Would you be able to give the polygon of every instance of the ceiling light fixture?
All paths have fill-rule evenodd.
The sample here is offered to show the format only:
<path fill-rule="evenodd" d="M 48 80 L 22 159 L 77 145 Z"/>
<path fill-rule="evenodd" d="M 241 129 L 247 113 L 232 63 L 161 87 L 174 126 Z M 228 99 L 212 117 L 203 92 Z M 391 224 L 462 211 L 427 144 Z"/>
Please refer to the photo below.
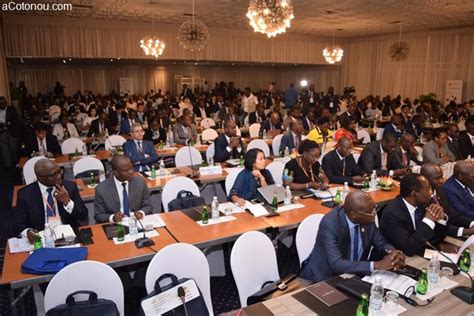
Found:
<path fill-rule="evenodd" d="M 186 49 L 193 51 L 198 51 L 202 50 L 205 46 L 209 38 L 209 33 L 207 28 L 205 24 L 199 20 L 195 20 L 194 0 L 192 2 L 192 20 L 185 21 L 180 27 L 178 32 L 178 36 L 177 38 L 181 46 L 182 46 Z"/>
<path fill-rule="evenodd" d="M 274 37 L 282 33 L 285 33 L 287 28 L 291 28 L 291 20 L 294 19 L 293 8 L 291 4 L 289 4 L 287 0 L 251 0 L 249 4 L 248 11 L 246 15 L 250 22 L 249 22 L 255 32 L 259 32 L 267 35 L 268 38 Z"/>
<path fill-rule="evenodd" d="M 323 52 L 323 56 L 328 64 L 333 64 L 341 61 L 343 56 L 344 51 L 343 50 L 340 46 L 335 44 L 334 39 L 334 32 L 333 30 L 333 35 L 332 44 L 324 48 Z"/>
<path fill-rule="evenodd" d="M 152 36 L 147 36 L 140 41 L 140 48 L 142 48 L 146 56 L 153 56 L 157 58 L 162 55 L 165 48 L 165 43 L 157 37 L 155 35 L 150 35 Z M 154 25 L 154 17 L 152 18 L 152 22 L 153 34 L 154 34 L 155 30 Z"/>
<path fill-rule="evenodd" d="M 407 42 L 401 40 L 402 36 L 402 18 L 400 18 L 399 39 L 397 42 L 395 42 L 390 46 L 389 53 L 393 61 L 402 61 L 408 59 L 409 47 Z"/>

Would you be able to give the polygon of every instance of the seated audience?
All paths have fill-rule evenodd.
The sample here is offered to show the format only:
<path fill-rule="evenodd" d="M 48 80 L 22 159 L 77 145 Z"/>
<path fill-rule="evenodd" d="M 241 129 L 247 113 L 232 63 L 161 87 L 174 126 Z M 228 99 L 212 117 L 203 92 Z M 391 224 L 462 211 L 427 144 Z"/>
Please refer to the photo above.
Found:
<path fill-rule="evenodd" d="M 365 147 L 362 152 L 358 162 L 359 166 L 370 176 L 372 172 L 375 169 L 378 176 L 383 176 L 388 175 L 389 171 L 388 166 L 389 157 L 394 151 L 397 147 L 396 139 L 394 135 L 389 133 L 384 135 L 383 136 L 381 141 L 376 141 L 372 142 Z M 393 170 L 396 176 L 401 176 L 406 172 L 406 168 Z"/>
<path fill-rule="evenodd" d="M 336 207 L 324 216 L 320 223 L 314 247 L 308 258 L 303 262 L 300 277 L 316 282 L 322 281 L 344 273 L 359 274 L 369 274 L 376 270 L 389 270 L 402 268 L 405 264 L 405 256 L 386 241 L 375 224 L 376 204 L 368 193 L 356 189 L 347 196 L 344 205 Z"/>
<path fill-rule="evenodd" d="M 357 134 L 355 131 L 355 121 L 353 117 L 346 116 L 339 120 L 340 124 L 341 127 L 335 132 L 334 136 L 334 140 L 337 141 L 341 138 L 344 137 L 348 139 L 355 144 L 359 143 L 359 141 L 357 138 Z"/>
<path fill-rule="evenodd" d="M 256 107 L 256 111 L 248 113 L 248 124 L 250 125 L 256 123 L 262 124 L 266 119 L 265 110 L 265 108 L 263 104 L 259 103 Z"/>
<path fill-rule="evenodd" d="M 340 115 L 339 120 L 343 120 L 346 118 L 352 118 L 355 122 L 356 123 L 360 123 L 361 119 L 361 116 L 355 104 L 351 102 L 350 102 L 347 107 L 347 111 L 346 111 Z"/>
<path fill-rule="evenodd" d="M 308 139 L 314 141 L 319 144 L 327 143 L 328 141 L 332 141 L 333 131 L 330 130 L 330 121 L 328 117 L 320 117 L 317 121 L 317 126 L 316 126 L 308 133 L 307 138 Z"/>
<path fill-rule="evenodd" d="M 103 112 L 99 114 L 98 118 L 92 121 L 89 129 L 88 136 L 97 136 L 95 137 L 102 135 L 104 136 L 108 134 L 110 135 L 113 134 L 113 128 L 111 125 L 105 112 Z"/>
<path fill-rule="evenodd" d="M 66 180 L 62 180 L 62 171 L 57 164 L 48 159 L 41 159 L 34 165 L 34 171 L 37 179 L 38 180 L 22 188 L 18 192 L 17 205 L 13 213 L 15 233 L 21 235 L 33 244 L 35 234 L 43 230 L 46 222 L 53 226 L 64 224 L 68 224 L 75 228 L 80 226 L 79 221 L 83 221 L 87 220 L 88 212 L 83 202 L 75 183 Z"/>
<path fill-rule="evenodd" d="M 338 142 L 335 149 L 328 153 L 323 157 L 322 166 L 325 174 L 331 183 L 341 183 L 348 182 L 349 184 L 358 183 L 362 183 L 366 174 L 362 168 L 356 163 L 351 151 L 353 147 L 352 142 L 343 136 Z"/>
<path fill-rule="evenodd" d="M 263 151 L 255 148 L 246 152 L 244 164 L 245 168 L 239 173 L 231 190 L 229 196 L 230 200 L 240 206 L 245 205 L 246 201 L 250 201 L 256 199 L 262 199 L 261 195 L 258 193 L 257 188 L 273 184 L 275 183 L 270 172 L 265 169 L 265 157 Z"/>
<path fill-rule="evenodd" d="M 83 126 L 86 127 L 90 127 L 93 121 L 97 119 L 98 119 L 97 111 L 95 107 L 90 107 L 88 113 L 87 117 L 83 120 Z"/>
<path fill-rule="evenodd" d="M 121 222 L 123 218 L 133 216 L 140 219 L 146 214 L 151 214 L 153 209 L 150 198 L 150 194 L 145 181 L 142 176 L 135 176 L 133 166 L 130 160 L 125 156 L 114 156 L 111 162 L 113 175 L 102 182 L 95 188 L 94 210 L 95 214 L 95 219 L 97 223 L 114 222 Z"/>
<path fill-rule="evenodd" d="M 448 126 L 447 133 L 447 141 L 446 141 L 448 148 L 453 154 L 455 158 L 455 160 L 461 160 L 461 154 L 459 148 L 459 128 L 457 124 L 451 124 Z"/>
<path fill-rule="evenodd" d="M 147 171 L 151 170 L 152 165 L 158 161 L 158 157 L 155 151 L 152 141 L 143 140 L 144 136 L 144 131 L 140 123 L 134 123 L 131 128 L 131 138 L 123 144 L 124 155 L 128 157 L 132 163 L 135 171 Z"/>
<path fill-rule="evenodd" d="M 429 242 L 435 245 L 446 238 L 447 232 L 446 218 L 443 207 L 438 204 L 431 202 L 432 192 L 431 187 L 428 181 L 424 176 L 417 174 L 408 174 L 401 179 L 400 186 L 400 195 L 389 203 L 383 211 L 380 221 L 380 228 L 386 240 L 409 256 L 419 255 L 423 256 L 426 243 Z"/>
<path fill-rule="evenodd" d="M 282 153 L 284 152 L 286 148 L 288 148 L 290 155 L 293 151 L 297 150 L 302 138 L 303 128 L 302 124 L 300 120 L 292 120 L 289 124 L 290 130 L 288 133 L 284 134 L 284 135 L 281 139 L 280 147 L 278 152 Z"/>
<path fill-rule="evenodd" d="M 69 118 L 65 115 L 61 115 L 59 118 L 59 122 L 55 124 L 54 123 L 52 134 L 57 137 L 58 141 L 61 142 L 69 138 L 79 138 L 79 135 L 76 128 L 74 124 L 69 122 Z"/>
<path fill-rule="evenodd" d="M 472 115 L 468 117 L 468 118 L 465 122 L 466 131 L 464 131 L 460 134 L 459 139 L 459 150 L 461 155 L 461 159 L 467 159 L 470 155 L 472 159 L 473 157 L 474 159 L 474 115 Z"/>
<path fill-rule="evenodd" d="M 130 134 L 131 132 L 131 128 L 134 123 L 137 123 L 137 115 L 135 110 L 129 109 L 128 114 L 125 112 L 122 113 L 122 119 L 120 125 L 120 134 Z"/>
<path fill-rule="evenodd" d="M 261 123 L 260 134 L 263 134 L 264 129 L 267 133 L 272 132 L 276 133 L 282 129 L 280 118 L 279 114 L 277 112 L 273 112 L 268 119 L 266 119 L 262 124 Z"/>
<path fill-rule="evenodd" d="M 285 168 L 288 172 L 289 178 L 283 180 L 284 186 L 290 186 L 291 190 L 326 189 L 329 183 L 329 181 L 322 170 L 318 160 L 321 154 L 320 148 L 316 142 L 309 140 L 303 140 L 298 149 L 299 156 L 286 163 Z"/>
<path fill-rule="evenodd" d="M 397 146 L 393 153 L 389 157 L 388 166 L 389 170 L 393 170 L 402 169 L 410 167 L 410 162 L 412 162 L 416 165 L 420 165 L 423 163 L 418 160 L 418 152 L 415 148 L 414 145 L 416 141 L 415 137 L 412 134 L 406 133 L 401 136 L 399 140 L 400 146 Z"/>
<path fill-rule="evenodd" d="M 196 126 L 192 123 L 192 119 L 189 115 L 185 115 L 180 118 L 178 123 L 174 124 L 173 129 L 173 134 L 174 142 L 177 144 L 187 145 L 191 141 L 196 141 L 197 137 Z"/>
<path fill-rule="evenodd" d="M 442 187 L 447 196 L 449 203 L 455 211 L 473 220 L 474 220 L 474 165 L 472 162 L 460 161 L 455 164 L 453 171 L 453 175 L 446 181 Z"/>
<path fill-rule="evenodd" d="M 447 138 L 447 134 L 445 130 L 441 129 L 435 129 L 433 132 L 433 139 L 428 143 L 423 146 L 423 152 L 422 150 L 423 159 L 424 163 L 431 162 L 438 164 L 443 164 L 449 162 L 455 161 L 455 157 L 452 152 L 448 149 L 448 145 L 446 144 Z"/>
<path fill-rule="evenodd" d="M 161 142 L 166 143 L 167 137 L 166 131 L 165 129 L 161 127 L 160 121 L 158 117 L 154 117 L 150 122 L 150 128 L 146 130 L 145 131 L 144 139 L 153 142 L 153 144 L 157 144 Z"/>
<path fill-rule="evenodd" d="M 30 157 L 33 153 L 45 156 L 51 157 L 54 155 L 61 155 L 61 148 L 59 144 L 58 140 L 56 136 L 52 135 L 48 132 L 48 127 L 45 123 L 37 122 L 34 127 L 35 134 L 29 137 L 24 139 L 24 147 L 22 151 L 23 156 Z"/>
<path fill-rule="evenodd" d="M 237 127 L 234 121 L 227 120 L 224 124 L 224 133 L 222 133 L 215 139 L 214 144 L 214 162 L 224 162 L 229 159 L 236 159 L 244 154 L 242 141 L 241 137 L 237 136 Z"/>
<path fill-rule="evenodd" d="M 307 132 L 311 131 L 314 128 L 315 124 L 315 116 L 314 111 L 308 111 L 307 114 L 302 117 L 302 122 L 304 131 Z"/>
<path fill-rule="evenodd" d="M 391 117 L 391 123 L 385 126 L 383 134 L 390 133 L 394 135 L 398 139 L 400 138 L 403 132 L 404 128 L 404 126 L 402 120 L 402 116 L 399 114 L 393 114 Z"/>

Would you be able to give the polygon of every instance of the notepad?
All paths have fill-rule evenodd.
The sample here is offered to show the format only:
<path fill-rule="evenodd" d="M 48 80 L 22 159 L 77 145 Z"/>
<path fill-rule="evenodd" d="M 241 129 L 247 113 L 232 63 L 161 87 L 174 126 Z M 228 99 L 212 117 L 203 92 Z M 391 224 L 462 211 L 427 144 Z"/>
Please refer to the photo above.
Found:
<path fill-rule="evenodd" d="M 325 282 L 321 282 L 308 287 L 306 290 L 325 304 L 330 307 L 344 301 L 348 299 L 348 297 L 327 283 Z"/>
<path fill-rule="evenodd" d="M 27 238 L 9 238 L 8 241 L 9 249 L 10 253 L 20 253 L 33 251 L 34 247 L 28 240 Z"/>

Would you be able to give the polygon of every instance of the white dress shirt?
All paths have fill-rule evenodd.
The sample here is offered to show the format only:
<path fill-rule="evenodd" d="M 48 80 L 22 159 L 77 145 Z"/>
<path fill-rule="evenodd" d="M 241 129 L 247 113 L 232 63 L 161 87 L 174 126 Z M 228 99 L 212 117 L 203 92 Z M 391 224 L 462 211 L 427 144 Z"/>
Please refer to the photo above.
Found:
<path fill-rule="evenodd" d="M 224 134 L 228 143 L 229 145 L 230 143 L 230 137 L 226 134 Z M 242 151 L 242 147 L 239 145 L 236 147 L 238 152 L 240 153 Z M 226 148 L 226 150 L 230 153 L 232 150 L 232 148 L 228 145 Z"/>
<path fill-rule="evenodd" d="M 403 198 L 402 199 L 408 209 L 410 216 L 411 217 L 414 229 L 416 230 L 415 216 L 415 212 L 417 208 L 417 207 L 412 205 L 409 203 Z M 424 217 L 422 221 L 423 222 L 429 226 L 432 230 L 435 228 L 435 223 L 431 220 L 426 217 Z"/>
<path fill-rule="evenodd" d="M 123 187 L 122 183 L 126 183 L 125 189 L 129 198 L 129 206 L 130 204 L 129 184 L 129 181 L 121 182 L 114 176 L 114 181 L 117 191 L 119 198 L 120 206 L 120 210 L 118 210 L 122 213 L 124 213 L 123 206 Z M 109 217 L 109 221 L 112 222 L 113 222 L 113 218 L 115 214 L 113 214 Z M 133 213 L 131 209 L 130 210 L 130 215 L 133 216 Z M 139 212 L 141 212 L 145 217 L 145 213 L 144 212 L 140 210 Z"/>
<path fill-rule="evenodd" d="M 46 140 L 46 137 L 42 139 L 36 138 L 37 139 L 38 147 L 38 151 L 41 153 L 46 154 L 48 152 Z"/>

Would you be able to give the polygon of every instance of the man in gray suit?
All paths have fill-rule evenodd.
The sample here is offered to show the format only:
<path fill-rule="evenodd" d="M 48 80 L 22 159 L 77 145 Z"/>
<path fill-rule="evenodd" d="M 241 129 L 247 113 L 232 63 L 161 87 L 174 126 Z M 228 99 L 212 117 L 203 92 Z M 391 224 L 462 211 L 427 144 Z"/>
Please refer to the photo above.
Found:
<path fill-rule="evenodd" d="M 134 176 L 134 170 L 131 161 L 125 156 L 116 156 L 112 159 L 112 163 L 113 176 L 107 179 L 98 185 L 95 190 L 95 198 L 94 203 L 95 215 L 95 219 L 98 223 L 111 222 L 121 222 L 123 217 L 128 217 L 133 214 L 137 219 L 142 219 L 145 214 L 150 214 L 153 209 L 151 202 L 149 191 L 143 178 L 139 176 Z"/>
<path fill-rule="evenodd" d="M 184 115 L 180 118 L 180 122 L 174 125 L 173 128 L 173 134 L 175 143 L 180 144 L 186 145 L 189 141 L 196 141 L 197 137 L 197 135 L 196 128 L 194 124 L 192 124 L 192 120 L 190 116 L 188 115 Z"/>

